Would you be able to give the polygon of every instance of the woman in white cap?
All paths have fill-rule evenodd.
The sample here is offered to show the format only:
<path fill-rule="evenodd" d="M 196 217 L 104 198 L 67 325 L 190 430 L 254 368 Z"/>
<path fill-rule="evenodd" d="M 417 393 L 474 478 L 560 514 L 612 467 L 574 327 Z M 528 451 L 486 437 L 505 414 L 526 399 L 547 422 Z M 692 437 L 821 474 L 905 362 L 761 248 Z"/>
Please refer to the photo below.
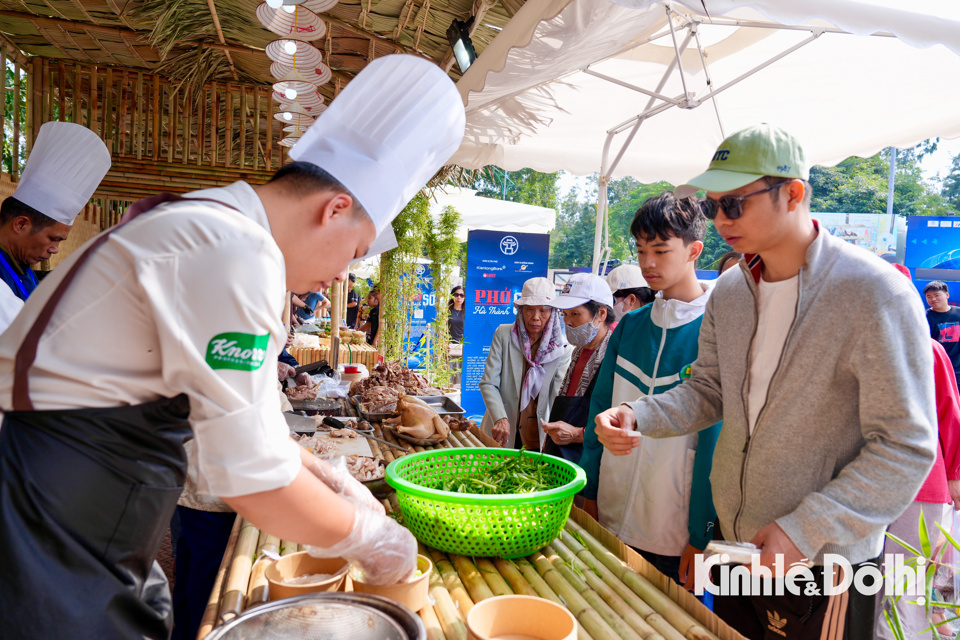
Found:
<path fill-rule="evenodd" d="M 453 154 L 462 138 L 466 116 L 455 85 L 437 65 L 413 56 L 386 56 L 373 61 L 344 89 L 290 152 L 293 163 L 281 168 L 270 183 L 255 188 L 244 182 L 176 197 L 167 194 L 132 205 L 121 224 L 99 235 L 43 280 L 0 341 L 0 405 L 4 410 L 0 443 L 0 628 L 6 638 L 169 638 L 169 590 L 154 559 L 188 472 L 184 442 L 192 436 L 196 454 L 188 467 L 202 493 L 219 496 L 240 515 L 271 534 L 308 545 L 312 554 L 347 558 L 376 583 L 393 583 L 414 571 L 417 548 L 413 535 L 386 516 L 368 490 L 291 441 L 276 391 L 275 362 L 287 336 L 281 320 L 287 290 L 318 290 L 346 278 L 347 264 L 392 245 L 391 220 Z"/>
<path fill-rule="evenodd" d="M 614 322 L 613 297 L 605 280 L 594 274 L 576 274 L 570 277 L 561 294 L 547 305 L 562 310 L 568 340 L 574 347 L 570 365 L 563 379 L 558 395 L 551 406 L 550 421 L 541 425 L 547 436 L 543 452 L 563 457 L 575 463 L 579 461 L 582 451 L 583 433 L 588 419 L 590 399 L 597 373 L 603 360 Z"/>
<path fill-rule="evenodd" d="M 514 301 L 517 312 L 515 323 L 502 325 L 495 332 L 479 386 L 486 406 L 481 428 L 504 446 L 539 451 L 543 443 L 544 434 L 539 425 L 548 420 L 551 405 L 559 390 L 562 380 L 570 361 L 570 347 L 564 336 L 563 319 L 556 309 L 547 305 L 555 295 L 554 285 L 547 278 L 537 277 L 524 282 L 520 298 Z"/>
<path fill-rule="evenodd" d="M 656 294 L 648 285 L 642 274 L 640 267 L 636 265 L 622 265 L 610 271 L 607 277 L 607 282 L 614 301 L 614 314 L 617 320 L 625 314 L 645 306 L 654 300 Z"/>

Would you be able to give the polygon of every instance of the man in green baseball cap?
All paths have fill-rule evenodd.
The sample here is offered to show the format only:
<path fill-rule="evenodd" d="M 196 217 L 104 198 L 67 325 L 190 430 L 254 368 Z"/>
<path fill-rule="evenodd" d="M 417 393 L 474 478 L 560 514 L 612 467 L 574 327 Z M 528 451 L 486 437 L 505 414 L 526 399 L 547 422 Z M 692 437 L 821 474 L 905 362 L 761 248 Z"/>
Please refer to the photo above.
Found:
<path fill-rule="evenodd" d="M 706 171 L 678 189 L 678 196 L 705 190 L 704 212 L 730 246 L 743 255 L 739 268 L 724 273 L 717 281 L 701 323 L 699 353 L 690 378 L 671 390 L 607 410 L 596 417 L 598 439 L 616 456 L 632 452 L 640 436 L 665 437 L 690 434 L 723 420 L 713 459 L 711 480 L 718 521 L 716 538 L 756 545 L 752 570 L 782 575 L 796 563 L 810 563 L 810 580 L 799 579 L 797 591 L 735 592 L 715 567 L 714 588 L 707 585 L 708 563 L 698 560 L 696 586 L 716 593 L 715 612 L 747 638 L 872 638 L 875 618 L 874 592 L 831 589 L 841 573 L 827 568 L 845 562 L 844 581 L 877 558 L 883 548 L 884 530 L 911 503 L 934 460 L 937 441 L 932 362 L 922 303 L 909 282 L 877 256 L 833 237 L 811 217 L 809 171 L 802 148 L 793 136 L 765 123 L 739 132 L 722 141 Z"/>

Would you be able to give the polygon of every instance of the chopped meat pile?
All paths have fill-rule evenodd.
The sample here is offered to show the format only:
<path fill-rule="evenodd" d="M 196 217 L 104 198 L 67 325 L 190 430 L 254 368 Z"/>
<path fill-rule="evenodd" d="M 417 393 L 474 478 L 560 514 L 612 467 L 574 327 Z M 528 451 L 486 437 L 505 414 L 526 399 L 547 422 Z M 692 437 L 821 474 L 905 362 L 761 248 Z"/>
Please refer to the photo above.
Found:
<path fill-rule="evenodd" d="M 299 444 L 319 457 L 324 458 L 328 457 L 336 452 L 336 446 L 332 443 L 322 438 L 315 436 L 306 436 L 299 439 Z"/>
<path fill-rule="evenodd" d="M 384 465 L 378 460 L 374 458 L 366 456 L 349 455 L 345 456 L 348 469 L 353 477 L 362 482 L 380 479 L 384 476 Z"/>
<path fill-rule="evenodd" d="M 310 385 L 302 385 L 292 388 L 284 389 L 284 392 L 291 402 L 303 402 L 316 400 L 318 394 L 317 389 Z"/>
<path fill-rule="evenodd" d="M 423 376 L 406 368 L 402 368 L 399 362 L 390 362 L 378 364 L 369 377 L 353 383 L 350 389 L 350 395 L 362 395 L 364 391 L 377 387 L 386 387 L 400 393 L 423 396 L 434 395 L 442 395 L 441 391 L 431 386 Z"/>
<path fill-rule="evenodd" d="M 330 437 L 335 438 L 356 438 L 360 437 L 358 433 L 348 428 L 342 429 L 337 429 L 330 431 Z"/>
<path fill-rule="evenodd" d="M 477 425 L 475 421 L 459 416 L 447 415 L 442 417 L 452 431 L 467 431 L 472 427 L 476 427 Z"/>

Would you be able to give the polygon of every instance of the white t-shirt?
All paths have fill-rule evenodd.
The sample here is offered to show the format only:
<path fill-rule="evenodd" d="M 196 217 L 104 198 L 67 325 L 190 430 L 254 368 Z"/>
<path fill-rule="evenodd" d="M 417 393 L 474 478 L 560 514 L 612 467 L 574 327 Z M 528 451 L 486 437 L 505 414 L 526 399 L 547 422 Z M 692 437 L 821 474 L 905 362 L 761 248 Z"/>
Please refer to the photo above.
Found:
<path fill-rule="evenodd" d="M 214 198 L 235 206 L 240 212 L 207 202 L 167 204 L 132 221 L 113 235 L 81 269 L 63 296 L 39 344 L 36 360 L 29 374 L 31 400 L 37 410 L 112 407 L 134 405 L 184 393 L 189 397 L 199 491 L 224 498 L 286 487 L 300 470 L 299 449 L 289 436 L 276 391 L 276 360 L 286 338 L 281 320 L 286 286 L 284 258 L 272 237 L 266 213 L 256 191 L 240 181 L 225 188 L 194 192 L 188 196 Z M 0 340 L 0 408 L 11 409 L 14 355 L 47 299 L 79 255 L 78 251 L 42 281 Z"/>
<path fill-rule="evenodd" d="M 786 338 L 795 317 L 798 294 L 798 275 L 792 278 L 777 282 L 766 282 L 761 278 L 758 289 L 758 316 L 757 329 L 752 344 L 749 375 L 748 410 L 749 430 L 752 435 L 759 414 L 765 403 L 768 390 L 772 377 L 776 370 Z"/>

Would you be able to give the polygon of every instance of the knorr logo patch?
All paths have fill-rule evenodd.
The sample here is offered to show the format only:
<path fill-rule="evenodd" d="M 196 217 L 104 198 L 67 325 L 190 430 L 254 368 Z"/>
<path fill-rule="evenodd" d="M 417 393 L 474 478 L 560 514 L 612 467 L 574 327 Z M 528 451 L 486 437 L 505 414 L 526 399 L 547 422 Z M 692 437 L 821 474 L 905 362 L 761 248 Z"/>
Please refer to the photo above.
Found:
<path fill-rule="evenodd" d="M 231 369 L 249 371 L 256 370 L 263 364 L 269 339 L 269 334 L 257 335 L 242 333 L 224 333 L 216 336 L 209 342 L 206 354 L 206 362 L 212 369 Z"/>
<path fill-rule="evenodd" d="M 692 364 L 688 364 L 681 368 L 679 374 L 680 380 L 687 380 L 691 378 L 692 374 Z"/>

